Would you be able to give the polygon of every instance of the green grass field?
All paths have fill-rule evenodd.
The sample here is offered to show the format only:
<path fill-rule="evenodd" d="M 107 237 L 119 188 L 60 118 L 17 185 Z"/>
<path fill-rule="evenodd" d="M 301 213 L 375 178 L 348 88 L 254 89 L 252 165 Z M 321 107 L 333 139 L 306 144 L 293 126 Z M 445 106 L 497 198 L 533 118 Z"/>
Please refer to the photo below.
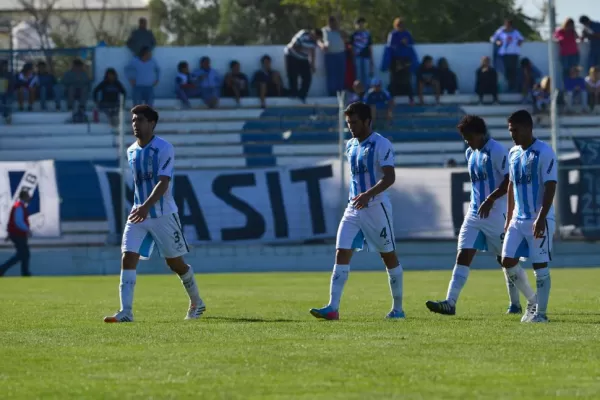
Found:
<path fill-rule="evenodd" d="M 328 298 L 329 273 L 308 273 L 197 275 L 197 279 L 209 310 L 201 321 L 183 321 L 188 299 L 176 276 L 139 276 L 136 289 L 135 324 L 103 324 L 102 317 L 118 309 L 118 277 L 34 278 L 0 278 L 0 398 L 37 399 L 99 398 L 106 399 L 481 399 L 600 398 L 600 328 L 599 293 L 600 269 L 553 270 L 553 289 L 549 312 L 550 324 L 520 324 L 518 316 L 504 316 L 508 301 L 501 271 L 473 271 L 461 298 L 455 318 L 431 314 L 424 306 L 425 300 L 444 298 L 450 272 L 405 272 L 405 321 L 383 321 L 391 302 L 385 273 L 352 272 L 343 298 L 340 322 L 318 321 L 308 314 L 308 308 L 325 304 Z"/>

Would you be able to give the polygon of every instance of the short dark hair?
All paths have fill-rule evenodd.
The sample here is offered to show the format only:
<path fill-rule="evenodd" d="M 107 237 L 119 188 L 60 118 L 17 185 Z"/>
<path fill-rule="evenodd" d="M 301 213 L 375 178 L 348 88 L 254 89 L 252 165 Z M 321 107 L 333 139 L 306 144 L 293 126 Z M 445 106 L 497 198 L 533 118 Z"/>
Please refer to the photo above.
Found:
<path fill-rule="evenodd" d="M 583 15 L 579 18 L 579 22 L 582 24 L 586 24 L 592 21 L 590 19 L 588 16 L 584 15 Z"/>
<path fill-rule="evenodd" d="M 238 66 L 240 65 L 239 61 L 235 60 L 234 60 L 230 62 L 230 68 L 231 70 L 234 66 L 238 65 Z"/>
<path fill-rule="evenodd" d="M 465 115 L 461 120 L 457 126 L 457 128 L 461 134 L 468 134 L 466 135 L 476 134 L 487 135 L 487 127 L 485 121 L 481 117 L 474 115 Z"/>
<path fill-rule="evenodd" d="M 516 124 L 525 126 L 526 128 L 533 129 L 533 120 L 531 114 L 526 110 L 522 109 L 515 112 L 511 114 L 508 118 L 508 122 L 512 124 Z"/>
<path fill-rule="evenodd" d="M 261 60 L 261 64 L 263 63 L 267 60 L 271 61 L 271 57 L 267 54 L 266 54 L 262 56 L 260 62 Z"/>
<path fill-rule="evenodd" d="M 360 17 L 355 20 L 355 24 L 357 24 L 366 23 L 366 19 L 364 17 Z"/>
<path fill-rule="evenodd" d="M 314 35 L 318 37 L 318 38 L 322 38 L 323 37 L 323 33 L 321 29 L 314 29 L 313 31 Z"/>
<path fill-rule="evenodd" d="M 203 56 L 202 58 L 201 56 L 200 63 L 202 63 L 206 61 L 210 61 L 210 58 L 207 56 Z"/>
<path fill-rule="evenodd" d="M 347 107 L 344 111 L 344 115 L 348 116 L 357 115 L 360 121 L 372 120 L 371 107 L 363 102 L 354 102 L 347 106 Z"/>
<path fill-rule="evenodd" d="M 188 66 L 188 63 L 185 61 L 180 61 L 178 64 L 177 69 L 180 73 L 181 72 L 183 68 Z"/>
<path fill-rule="evenodd" d="M 141 48 L 139 52 L 139 56 L 140 58 L 146 55 L 146 54 L 151 52 L 151 48 L 147 46 L 145 46 Z"/>
<path fill-rule="evenodd" d="M 155 122 L 155 127 L 158 122 L 159 118 L 158 112 L 148 105 L 143 104 L 145 105 L 138 105 L 134 106 L 131 110 L 131 114 L 137 114 L 142 115 L 150 122 Z"/>

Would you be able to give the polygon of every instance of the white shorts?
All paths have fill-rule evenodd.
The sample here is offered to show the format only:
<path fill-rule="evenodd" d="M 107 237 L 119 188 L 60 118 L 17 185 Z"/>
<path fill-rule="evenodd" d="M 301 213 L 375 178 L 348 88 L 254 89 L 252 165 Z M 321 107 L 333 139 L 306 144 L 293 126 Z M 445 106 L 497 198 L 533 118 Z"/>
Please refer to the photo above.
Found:
<path fill-rule="evenodd" d="M 482 219 L 476 216 L 470 214 L 466 216 L 459 233 L 458 242 L 458 250 L 465 249 L 474 249 L 480 251 L 490 251 L 501 256 L 504 237 L 505 216 L 501 213 L 489 214 L 488 218 Z"/>
<path fill-rule="evenodd" d="M 131 252 L 139 254 L 141 259 L 149 259 L 156 244 L 160 256 L 164 258 L 175 258 L 190 252 L 185 238 L 183 234 L 182 227 L 177 213 L 174 213 L 161 216 L 157 218 L 148 218 L 140 223 L 132 223 L 128 221 L 125 226 L 122 239 L 122 252 Z"/>
<path fill-rule="evenodd" d="M 395 237 L 393 232 L 391 207 L 387 201 L 383 203 L 370 204 L 367 208 L 358 210 L 349 205 L 345 211 L 337 232 L 336 249 L 353 249 L 370 251 L 384 253 L 395 251 Z"/>
<path fill-rule="evenodd" d="M 533 226 L 534 220 L 519 220 L 513 219 L 510 224 L 506 234 L 502 254 L 503 257 L 512 258 L 525 258 L 534 263 L 548 263 L 551 259 L 551 253 L 553 246 L 553 236 L 555 228 L 555 221 L 547 218 L 544 238 L 535 238 L 533 232 Z"/>

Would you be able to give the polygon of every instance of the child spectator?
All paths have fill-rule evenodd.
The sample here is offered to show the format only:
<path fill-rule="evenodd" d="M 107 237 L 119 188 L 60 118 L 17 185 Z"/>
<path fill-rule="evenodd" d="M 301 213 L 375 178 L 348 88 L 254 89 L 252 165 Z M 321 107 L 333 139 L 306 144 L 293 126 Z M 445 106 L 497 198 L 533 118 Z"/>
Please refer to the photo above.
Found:
<path fill-rule="evenodd" d="M 353 84 L 352 91 L 349 95 L 348 99 L 347 104 L 352 104 L 350 103 L 358 102 L 363 100 L 365 96 L 365 91 L 363 83 L 359 80 L 355 80 Z"/>
<path fill-rule="evenodd" d="M 373 78 L 371 81 L 371 88 L 364 97 L 364 102 L 371 106 L 373 118 L 373 129 L 375 130 L 384 128 L 383 118 L 378 118 L 378 113 L 382 114 L 387 111 L 387 120 L 388 124 L 391 123 L 393 114 L 394 102 L 393 97 L 381 87 L 382 83 L 379 78 Z"/>
<path fill-rule="evenodd" d="M 588 96 L 587 85 L 584 78 L 580 76 L 580 68 L 577 66 L 572 66 L 570 72 L 569 76 L 564 83 L 564 96 L 566 111 L 570 112 L 574 111 L 574 103 L 580 103 L 581 107 L 584 112 L 588 112 Z"/>
<path fill-rule="evenodd" d="M 366 19 L 361 17 L 355 21 L 356 31 L 351 35 L 350 42 L 351 43 L 354 56 L 355 74 L 357 80 L 360 80 L 363 85 L 367 85 L 369 77 L 372 77 L 374 72 L 374 64 L 372 54 L 372 37 L 369 31 L 365 29 Z"/>
<path fill-rule="evenodd" d="M 440 93 L 445 94 L 454 95 L 458 89 L 457 84 L 457 77 L 455 73 L 449 68 L 449 64 L 446 58 L 440 58 L 438 62 L 438 68 L 440 87 Z"/>
<path fill-rule="evenodd" d="M 551 84 L 550 77 L 547 76 L 542 79 L 541 83 L 536 83 L 532 90 L 532 96 L 534 108 L 534 113 L 546 112 L 550 103 L 551 96 L 550 89 Z"/>
<path fill-rule="evenodd" d="M 0 111 L 2 112 L 2 116 L 7 124 L 10 124 L 11 120 L 12 103 L 12 99 L 14 87 L 14 79 L 13 74 L 10 73 L 8 69 L 8 62 L 5 60 L 0 60 Z"/>
<path fill-rule="evenodd" d="M 486 95 L 492 95 L 494 104 L 498 104 L 498 77 L 497 72 L 490 64 L 490 57 L 484 56 L 481 60 L 481 66 L 476 72 L 476 76 L 475 91 L 479 97 L 480 104 L 483 104 L 485 94 Z"/>
<path fill-rule="evenodd" d="M 418 92 L 420 103 L 422 106 L 424 103 L 424 91 L 433 92 L 435 96 L 436 104 L 439 104 L 440 100 L 440 89 L 439 72 L 433 64 L 433 58 L 427 54 L 423 59 L 421 64 L 417 72 Z"/>
<path fill-rule="evenodd" d="M 148 47 L 144 47 L 140 52 L 138 57 L 133 58 L 126 68 L 126 75 L 133 89 L 133 101 L 134 105 L 146 104 L 152 106 L 154 102 L 154 87 L 158 84 L 160 77 L 160 69 L 158 65 L 152 57 L 152 53 Z"/>
<path fill-rule="evenodd" d="M 20 112 L 24 110 L 24 105 L 25 97 L 27 97 L 29 105 L 28 106 L 28 111 L 32 111 L 36 96 L 36 79 L 33 68 L 33 64 L 27 62 L 23 67 L 21 71 L 17 76 L 15 88 L 16 88 L 19 107 Z"/>
<path fill-rule="evenodd" d="M 72 68 L 64 74 L 62 81 L 64 87 L 67 94 L 67 107 L 69 111 L 73 110 L 74 101 L 78 101 L 79 109 L 85 109 L 89 95 L 90 81 L 89 77 L 85 69 L 84 63 L 81 60 L 77 59 L 72 62 Z"/>
<path fill-rule="evenodd" d="M 210 58 L 205 56 L 200 59 L 200 68 L 196 69 L 192 74 L 200 96 L 208 108 L 216 108 L 218 105 L 221 86 L 221 79 L 217 71 L 211 68 L 211 63 Z"/>
<path fill-rule="evenodd" d="M 588 75 L 585 79 L 587 87 L 589 102 L 591 108 L 595 113 L 600 113 L 600 107 L 596 107 L 600 102 L 600 67 L 591 67 Z"/>
<path fill-rule="evenodd" d="M 252 81 L 252 83 L 256 88 L 260 98 L 262 108 L 266 108 L 266 97 L 279 97 L 284 95 L 284 91 L 282 79 L 280 73 L 277 71 L 272 69 L 270 56 L 264 55 L 261 59 L 261 69 L 255 72 Z"/>
<path fill-rule="evenodd" d="M 120 95 L 126 96 L 126 91 L 123 85 L 118 79 L 118 74 L 114 68 L 107 68 L 105 72 L 104 79 L 95 88 L 93 92 L 93 100 L 99 110 L 107 115 L 112 126 L 118 125 L 118 115 L 120 108 Z"/>
<path fill-rule="evenodd" d="M 187 109 L 192 108 L 188 99 L 196 94 L 196 87 L 193 82 L 193 78 L 189 71 L 189 67 L 187 62 L 181 61 L 177 68 L 178 72 L 175 78 L 175 92 L 177 97 L 181 102 L 183 107 Z"/>
<path fill-rule="evenodd" d="M 53 74 L 48 71 L 46 62 L 40 61 L 37 65 L 37 74 L 36 83 L 39 89 L 40 106 L 42 110 L 47 110 L 46 101 L 49 99 L 55 101 L 55 107 L 58 112 L 61 107 L 60 102 L 61 98 L 59 94 L 59 90 L 57 86 L 57 81 Z"/>
<path fill-rule="evenodd" d="M 230 64 L 230 71 L 225 76 L 223 84 L 223 97 L 235 98 L 237 104 L 239 107 L 241 97 L 245 97 L 249 96 L 249 90 L 248 79 L 246 75 L 240 71 L 240 63 L 234 60 Z"/>

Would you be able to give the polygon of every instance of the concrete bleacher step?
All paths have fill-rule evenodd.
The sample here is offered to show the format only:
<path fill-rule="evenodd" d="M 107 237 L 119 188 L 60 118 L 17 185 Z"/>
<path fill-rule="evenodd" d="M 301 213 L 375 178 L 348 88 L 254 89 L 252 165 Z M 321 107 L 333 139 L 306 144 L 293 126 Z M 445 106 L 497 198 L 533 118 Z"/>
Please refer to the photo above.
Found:
<path fill-rule="evenodd" d="M 104 245 L 107 241 L 109 230 L 108 221 L 70 221 L 66 222 L 61 222 L 61 237 L 39 237 L 33 236 L 30 240 L 30 244 L 34 246 L 59 245 L 64 244 L 85 246 L 90 245 Z M 0 241 L 0 248 L 8 248 L 12 247 L 12 243 L 8 242 Z"/>
<path fill-rule="evenodd" d="M 25 148 L 36 149 L 34 148 L 49 149 L 69 149 L 78 150 L 84 148 L 109 148 L 115 146 L 116 142 L 116 137 L 112 134 L 100 134 L 96 135 L 79 135 L 49 136 L 32 136 L 22 135 L 6 136 L 0 135 L 0 149 L 5 150 L 21 150 Z"/>

